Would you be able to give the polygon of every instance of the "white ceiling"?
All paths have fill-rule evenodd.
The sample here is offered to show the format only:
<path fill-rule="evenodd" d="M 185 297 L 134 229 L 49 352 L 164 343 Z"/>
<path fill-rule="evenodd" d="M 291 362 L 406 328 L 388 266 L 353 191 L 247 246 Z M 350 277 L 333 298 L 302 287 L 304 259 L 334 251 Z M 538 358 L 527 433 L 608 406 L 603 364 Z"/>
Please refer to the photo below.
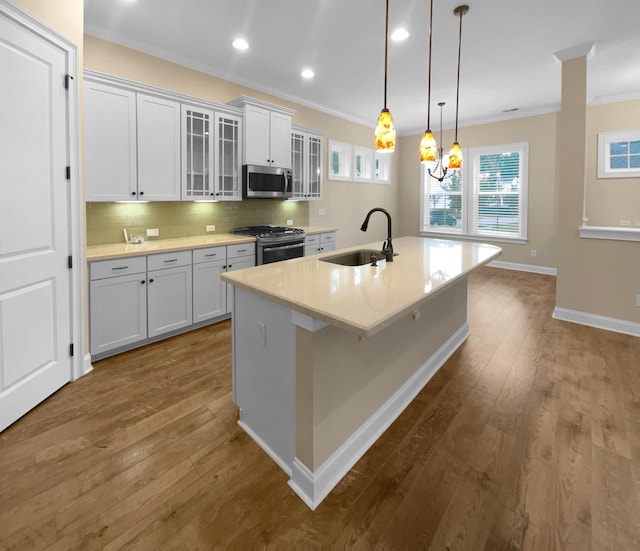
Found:
<path fill-rule="evenodd" d="M 374 127 L 383 102 L 385 0 L 85 0 L 85 24 L 88 33 L 242 84 Z M 640 98 L 640 0 L 469 0 L 470 11 L 463 17 L 460 117 L 460 126 L 554 111 L 559 108 L 561 69 L 553 53 L 593 42 L 596 55 L 589 61 L 587 93 L 589 103 Z M 402 25 L 412 34 L 402 43 L 389 42 L 387 105 L 401 134 L 422 133 L 426 125 L 428 33 L 429 0 L 390 0 L 390 32 Z M 462 0 L 434 0 L 432 94 L 432 129 L 439 127 L 438 101 L 445 101 L 444 127 L 452 127 L 454 119 L 458 29 L 458 19 L 452 11 Z M 250 49 L 243 52 L 232 49 L 231 41 L 240 35 L 250 42 Z M 313 67 L 316 77 L 310 82 L 299 76 L 304 67 Z"/>

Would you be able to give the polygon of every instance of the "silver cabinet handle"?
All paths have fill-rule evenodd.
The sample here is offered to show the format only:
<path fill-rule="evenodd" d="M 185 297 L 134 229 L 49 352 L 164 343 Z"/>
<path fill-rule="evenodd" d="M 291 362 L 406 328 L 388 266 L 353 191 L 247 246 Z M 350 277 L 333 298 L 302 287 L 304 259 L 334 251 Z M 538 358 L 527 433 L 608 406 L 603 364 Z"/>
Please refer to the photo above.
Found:
<path fill-rule="evenodd" d="M 208 253 L 210 254 L 205 254 L 205 257 L 212 257 L 217 256 L 217 253 Z"/>
<path fill-rule="evenodd" d="M 168 263 L 177 262 L 178 259 L 171 259 L 167 260 L 164 260 L 164 263 Z"/>
<path fill-rule="evenodd" d="M 247 252 L 247 249 L 238 249 L 236 252 L 240 253 L 241 252 Z"/>
<path fill-rule="evenodd" d="M 121 266 L 117 267 L 112 267 L 112 270 L 124 270 L 130 268 L 127 266 Z"/>

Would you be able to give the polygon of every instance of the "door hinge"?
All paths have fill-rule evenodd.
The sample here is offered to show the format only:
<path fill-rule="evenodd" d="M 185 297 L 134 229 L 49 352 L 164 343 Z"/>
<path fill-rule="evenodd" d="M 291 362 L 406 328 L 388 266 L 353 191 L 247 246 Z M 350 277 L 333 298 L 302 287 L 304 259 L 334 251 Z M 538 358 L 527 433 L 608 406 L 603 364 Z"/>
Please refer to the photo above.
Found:
<path fill-rule="evenodd" d="M 68 166 L 66 168 L 66 179 L 69 180 L 71 179 L 71 168 L 72 167 Z"/>
<path fill-rule="evenodd" d="M 74 345 L 72 342 L 69 347 L 70 356 L 73 357 L 74 355 Z"/>
<path fill-rule="evenodd" d="M 72 257 L 70 254 L 68 257 L 68 268 L 71 269 L 73 268 L 73 262 Z"/>
<path fill-rule="evenodd" d="M 70 86 L 70 79 L 71 81 L 74 77 L 72 75 L 66 74 L 65 77 L 65 89 L 67 89 L 68 90 Z"/>

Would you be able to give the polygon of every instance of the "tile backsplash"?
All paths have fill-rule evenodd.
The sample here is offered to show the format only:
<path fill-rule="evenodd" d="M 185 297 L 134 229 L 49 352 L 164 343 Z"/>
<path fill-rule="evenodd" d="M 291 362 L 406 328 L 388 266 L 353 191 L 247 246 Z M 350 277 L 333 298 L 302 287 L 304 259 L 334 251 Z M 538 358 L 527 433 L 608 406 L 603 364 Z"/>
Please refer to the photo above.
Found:
<path fill-rule="evenodd" d="M 208 234 L 206 225 L 216 225 L 215 233 L 226 233 L 235 227 L 262 224 L 286 225 L 286 220 L 293 220 L 294 227 L 308 225 L 309 217 L 309 202 L 250 199 L 241 201 L 204 203 L 188 202 L 115 203 L 109 202 L 95 202 L 86 204 L 87 246 L 124 242 L 123 227 L 129 231 L 134 228 L 159 228 L 159 237 L 150 239 L 164 239 Z"/>

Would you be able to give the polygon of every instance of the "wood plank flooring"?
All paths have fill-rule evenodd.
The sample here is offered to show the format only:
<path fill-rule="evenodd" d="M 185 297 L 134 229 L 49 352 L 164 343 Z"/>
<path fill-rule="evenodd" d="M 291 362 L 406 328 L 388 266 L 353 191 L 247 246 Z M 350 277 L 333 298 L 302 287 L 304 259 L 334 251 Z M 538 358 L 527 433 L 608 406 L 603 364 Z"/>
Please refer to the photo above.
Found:
<path fill-rule="evenodd" d="M 469 294 L 470 336 L 398 419 L 313 513 L 287 486 L 287 477 L 236 424 L 238 412 L 231 400 L 231 326 L 227 321 L 94 363 L 94 372 L 68 385 L 0 435 L 0 549 L 26 550 L 288 548 L 483 550 L 640 550 L 640 339 L 553 320 L 554 277 L 482 267 L 471 276 Z"/>

